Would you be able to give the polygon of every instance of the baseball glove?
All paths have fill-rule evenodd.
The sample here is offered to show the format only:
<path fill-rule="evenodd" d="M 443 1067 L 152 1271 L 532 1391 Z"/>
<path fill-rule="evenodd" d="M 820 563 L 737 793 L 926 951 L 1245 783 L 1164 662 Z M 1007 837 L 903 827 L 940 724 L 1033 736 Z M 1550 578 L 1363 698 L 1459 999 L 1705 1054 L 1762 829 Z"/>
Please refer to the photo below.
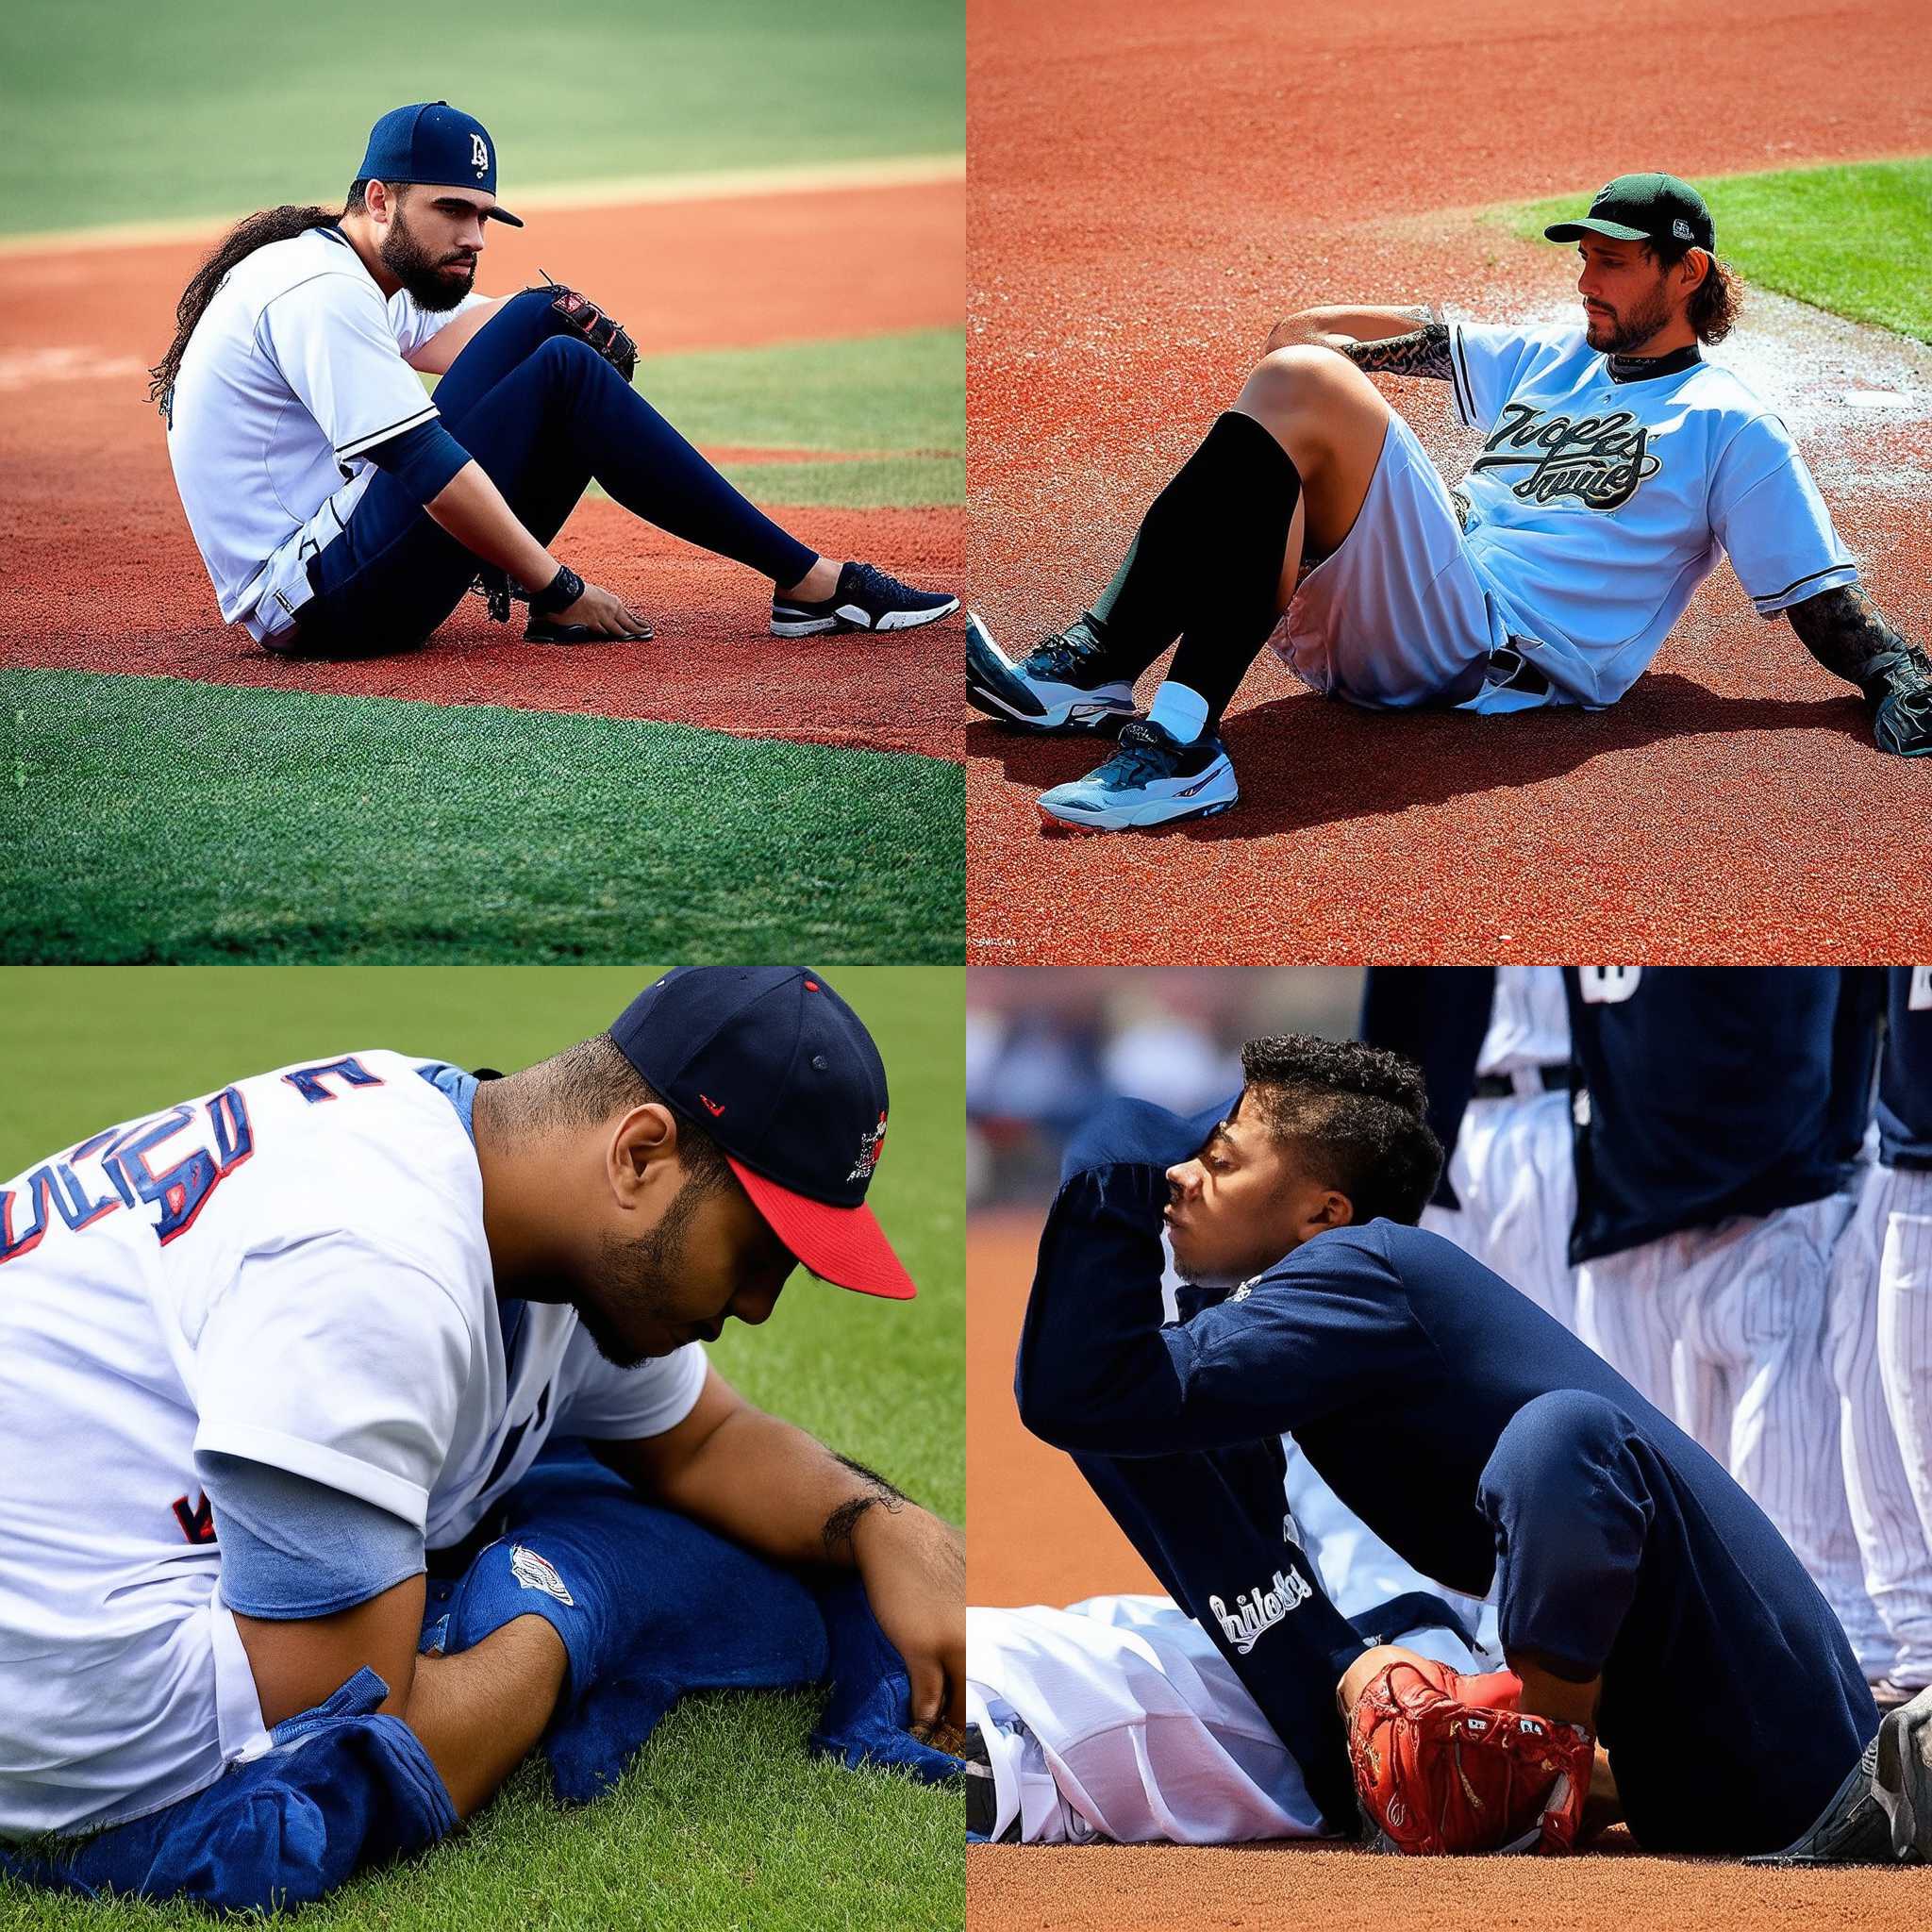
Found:
<path fill-rule="evenodd" d="M 1887 653 L 1872 660 L 1862 685 L 1867 696 L 1874 704 L 1874 731 L 1879 749 L 1902 756 L 1932 755 L 1932 675 L 1923 655 L 1910 648 Z"/>
<path fill-rule="evenodd" d="M 1573 1848 L 1591 1783 L 1594 1744 L 1589 1730 L 1520 1711 L 1521 1682 L 1508 1672 L 1464 1677 L 1438 1663 L 1395 1661 L 1370 1681 L 1349 1717 L 1348 1743 L 1357 1790 L 1371 1840 L 1380 1848 L 1417 1856 L 1516 1851 L 1565 1852 Z"/>
<path fill-rule="evenodd" d="M 582 293 L 556 282 L 541 270 L 545 285 L 553 291 L 552 308 L 630 383 L 634 377 L 638 358 L 637 347 L 621 324 L 605 313 L 595 303 Z"/>

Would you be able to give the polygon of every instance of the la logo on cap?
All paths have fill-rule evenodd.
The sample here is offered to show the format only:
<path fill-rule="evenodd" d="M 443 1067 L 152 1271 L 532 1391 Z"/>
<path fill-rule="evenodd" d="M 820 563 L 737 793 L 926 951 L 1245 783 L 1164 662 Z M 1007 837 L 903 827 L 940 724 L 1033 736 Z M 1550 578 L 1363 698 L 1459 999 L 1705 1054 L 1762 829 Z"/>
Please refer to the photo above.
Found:
<path fill-rule="evenodd" d="M 479 175 L 487 173 L 490 163 L 487 146 L 480 133 L 472 132 L 472 163 Z"/>

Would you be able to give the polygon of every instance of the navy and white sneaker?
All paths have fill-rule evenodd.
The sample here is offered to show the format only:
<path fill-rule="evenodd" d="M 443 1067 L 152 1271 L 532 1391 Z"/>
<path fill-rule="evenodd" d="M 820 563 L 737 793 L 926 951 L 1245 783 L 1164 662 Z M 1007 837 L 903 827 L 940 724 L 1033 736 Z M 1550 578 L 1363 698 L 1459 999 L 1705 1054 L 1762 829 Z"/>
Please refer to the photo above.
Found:
<path fill-rule="evenodd" d="M 821 602 L 808 602 L 781 592 L 774 593 L 770 625 L 773 636 L 796 637 L 826 632 L 886 631 L 915 628 L 946 617 L 958 608 L 958 597 L 915 590 L 868 563 L 847 561 L 841 567 L 834 595 Z"/>
<path fill-rule="evenodd" d="M 1240 796 L 1232 765 L 1219 738 L 1209 733 L 1185 745 L 1159 725 L 1142 719 L 1123 727 L 1115 755 L 1083 778 L 1048 790 L 1038 802 L 1048 827 L 1094 832 L 1148 828 L 1226 812 Z"/>
<path fill-rule="evenodd" d="M 1047 635 L 1022 662 L 1014 663 L 997 647 L 977 612 L 968 611 L 966 666 L 968 701 L 980 712 L 1016 728 L 1043 733 L 1104 729 L 1136 715 L 1132 681 L 1107 675 L 1103 647 L 1076 625 L 1070 633 Z"/>

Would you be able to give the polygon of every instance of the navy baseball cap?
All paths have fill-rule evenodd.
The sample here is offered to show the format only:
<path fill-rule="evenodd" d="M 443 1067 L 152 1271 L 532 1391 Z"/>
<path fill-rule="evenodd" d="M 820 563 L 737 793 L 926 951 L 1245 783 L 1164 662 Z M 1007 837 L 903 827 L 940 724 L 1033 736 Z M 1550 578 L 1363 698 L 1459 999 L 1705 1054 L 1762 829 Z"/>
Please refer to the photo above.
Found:
<path fill-rule="evenodd" d="M 1587 216 L 1545 227 L 1545 238 L 1554 242 L 1574 241 L 1588 231 L 1623 241 L 1690 244 L 1714 254 L 1714 224 L 1707 205 L 1694 188 L 1677 177 L 1658 172 L 1622 175 L 1606 184 L 1592 200 Z"/>
<path fill-rule="evenodd" d="M 797 967 L 689 967 L 673 969 L 631 1002 L 608 1030 L 628 1061 L 670 1104 L 700 1124 L 721 1145 L 735 1174 L 771 1228 L 807 1269 L 838 1286 L 894 1299 L 912 1298 L 914 1285 L 864 1199 L 886 1139 L 888 1102 L 884 1066 L 865 1025 L 819 973 Z"/>
<path fill-rule="evenodd" d="M 372 129 L 365 157 L 356 177 L 393 183 L 463 187 L 496 194 L 495 151 L 482 125 L 471 116 L 440 101 L 399 107 L 381 117 Z M 521 227 L 523 221 L 500 207 L 491 207 L 486 216 Z"/>

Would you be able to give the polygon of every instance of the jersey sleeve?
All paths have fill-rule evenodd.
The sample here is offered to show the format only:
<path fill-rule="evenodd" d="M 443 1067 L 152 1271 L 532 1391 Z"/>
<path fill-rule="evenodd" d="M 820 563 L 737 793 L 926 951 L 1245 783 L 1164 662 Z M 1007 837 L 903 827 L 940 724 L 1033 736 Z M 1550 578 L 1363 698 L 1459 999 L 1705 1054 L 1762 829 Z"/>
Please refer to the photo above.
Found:
<path fill-rule="evenodd" d="M 438 412 L 418 374 L 406 363 L 386 305 L 374 284 L 345 274 L 319 274 L 278 295 L 263 311 L 258 329 L 261 347 L 332 444 L 338 464 L 344 466 L 375 446 L 436 417 Z"/>
<path fill-rule="evenodd" d="M 1709 523 L 1758 614 L 1768 620 L 1824 591 L 1857 583 L 1858 565 L 1840 538 L 1813 477 L 1784 425 L 1773 416 L 1760 416 L 1748 423 L 1728 443 L 1713 474 L 1709 503 Z"/>
<path fill-rule="evenodd" d="M 579 1435 L 601 1441 L 637 1441 L 665 1433 L 682 1422 L 697 1404 L 708 1372 L 707 1353 L 700 1343 L 688 1343 L 663 1357 L 627 1368 L 616 1368 L 598 1354 L 589 1333 L 579 1324 L 567 1346 L 561 1371 L 562 1395 L 557 1429 L 562 1435 Z"/>
<path fill-rule="evenodd" d="M 1560 352 L 1565 338 L 1557 332 L 1507 325 L 1457 323 L 1451 325 L 1451 419 L 1485 434 L 1492 428 L 1505 404 L 1541 360 Z"/>
<path fill-rule="evenodd" d="M 199 1416 L 194 1453 L 242 1457 L 303 1477 L 377 1506 L 423 1532 L 431 1487 L 445 1462 L 479 1343 L 455 1297 L 425 1271 L 358 1234 L 337 1231 L 293 1241 L 272 1253 L 245 1257 L 234 1284 L 212 1307 L 194 1342 L 193 1389 Z"/>
<path fill-rule="evenodd" d="M 1424 1347 L 1396 1274 L 1371 1243 L 1331 1238 L 1302 1249 L 1239 1297 L 1232 1297 L 1161 1333 L 1177 1384 L 1176 1414 L 1185 1446 L 1204 1446 L 1306 1427 L 1358 1402 L 1375 1387 L 1399 1385 L 1420 1370 L 1409 1358 Z"/>

